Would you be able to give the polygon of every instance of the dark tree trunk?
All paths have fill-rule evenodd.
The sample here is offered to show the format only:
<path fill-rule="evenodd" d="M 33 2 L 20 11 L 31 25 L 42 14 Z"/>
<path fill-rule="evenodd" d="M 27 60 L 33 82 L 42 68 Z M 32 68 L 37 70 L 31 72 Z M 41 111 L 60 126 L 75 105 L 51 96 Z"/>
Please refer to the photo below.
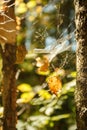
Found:
<path fill-rule="evenodd" d="M 4 13 L 8 16 L 7 17 L 3 16 L 5 17 L 4 20 L 7 20 L 7 18 L 11 18 L 13 20 L 10 22 L 5 23 L 7 24 L 3 24 L 3 28 L 8 29 L 6 30 L 11 30 L 12 28 L 13 32 L 12 33 L 8 32 L 9 33 L 5 32 L 0 35 L 5 35 L 3 36 L 7 38 L 7 43 L 5 43 L 4 48 L 5 49 L 1 49 L 2 58 L 3 62 L 3 69 L 2 67 L 3 77 L 2 83 L 3 89 L 3 105 L 4 109 L 3 120 L 3 130 L 16 130 L 16 124 L 17 120 L 16 111 L 16 70 L 17 72 L 16 68 L 16 64 L 15 66 L 16 60 L 16 24 L 15 20 L 14 5 L 15 0 L 11 0 L 8 2 L 6 2 L 8 0 L 4 0 L 6 3 L 7 9 Z M 12 4 L 13 4 L 11 7 L 7 7 Z"/>
<path fill-rule="evenodd" d="M 75 95 L 76 111 L 76 116 L 77 126 L 77 130 L 87 130 L 87 0 L 74 0 L 75 8 L 75 17 L 76 29 L 76 33 L 77 47 L 77 51 L 76 55 L 77 59 L 77 85 L 75 91 Z"/>
<path fill-rule="evenodd" d="M 3 124 L 3 130 L 16 130 L 16 121 L 17 123 L 16 119 L 17 121 L 16 114 L 16 65 L 13 63 L 15 63 L 15 59 L 16 59 L 15 55 L 16 51 L 15 53 L 16 48 L 15 46 L 6 44 L 5 49 L 3 55 L 3 83 L 2 81 L 3 89 L 3 103 L 4 109 Z"/>

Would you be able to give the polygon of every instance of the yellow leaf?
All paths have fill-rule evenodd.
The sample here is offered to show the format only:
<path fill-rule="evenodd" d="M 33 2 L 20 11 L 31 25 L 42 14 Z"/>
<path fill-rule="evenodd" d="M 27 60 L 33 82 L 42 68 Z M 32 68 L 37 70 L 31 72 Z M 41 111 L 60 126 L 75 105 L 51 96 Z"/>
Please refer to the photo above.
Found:
<path fill-rule="evenodd" d="M 21 2 L 17 8 L 16 9 L 16 13 L 21 14 L 25 13 L 27 10 L 26 4 L 22 2 Z"/>
<path fill-rule="evenodd" d="M 23 98 L 23 103 L 27 103 L 27 102 L 31 101 L 32 97 L 33 98 L 35 94 L 32 90 L 32 92 L 24 93 L 21 95 L 22 100 Z"/>
<path fill-rule="evenodd" d="M 36 1 L 34 0 L 30 1 L 29 1 L 27 5 L 28 8 L 34 8 L 36 5 Z"/>
<path fill-rule="evenodd" d="M 76 71 L 73 71 L 71 74 L 71 76 L 75 78 L 76 76 Z"/>
<path fill-rule="evenodd" d="M 0 107 L 0 117 L 4 116 L 3 115 L 3 107 Z"/>
<path fill-rule="evenodd" d="M 49 70 L 44 72 L 45 71 L 40 71 L 39 67 L 36 72 L 38 73 L 36 74 L 43 75 L 44 76 L 49 74 L 51 72 Z"/>
<path fill-rule="evenodd" d="M 32 91 L 32 87 L 28 84 L 24 83 L 22 84 L 17 87 L 19 91 L 20 90 L 22 92 L 27 92 Z"/>
<path fill-rule="evenodd" d="M 50 99 L 51 97 L 50 93 L 46 90 L 42 90 L 44 89 L 41 90 L 38 92 L 39 96 L 43 97 L 45 99 Z"/>
<path fill-rule="evenodd" d="M 29 16 L 28 20 L 31 22 L 35 20 L 35 16 L 31 15 L 32 16 Z"/>
<path fill-rule="evenodd" d="M 42 6 L 38 6 L 36 9 L 36 11 L 39 15 L 40 14 L 42 10 Z"/>

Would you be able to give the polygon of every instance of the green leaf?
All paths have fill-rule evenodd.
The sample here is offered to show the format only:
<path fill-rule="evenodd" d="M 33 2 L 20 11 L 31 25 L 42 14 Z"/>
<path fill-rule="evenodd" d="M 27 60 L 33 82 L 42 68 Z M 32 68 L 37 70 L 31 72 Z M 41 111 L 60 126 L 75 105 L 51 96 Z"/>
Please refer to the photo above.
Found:
<path fill-rule="evenodd" d="M 53 121 L 58 121 L 62 119 L 69 118 L 70 116 L 70 114 L 61 114 L 63 115 L 54 116 L 50 119 Z"/>

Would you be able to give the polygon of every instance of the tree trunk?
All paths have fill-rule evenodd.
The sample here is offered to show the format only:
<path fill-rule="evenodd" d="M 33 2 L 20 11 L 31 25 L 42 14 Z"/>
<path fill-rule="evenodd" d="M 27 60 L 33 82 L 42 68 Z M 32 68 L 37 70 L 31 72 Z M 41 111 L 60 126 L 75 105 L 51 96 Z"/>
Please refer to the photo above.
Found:
<path fill-rule="evenodd" d="M 6 29 L 10 31 L 2 33 L 0 34 L 5 37 L 6 37 L 7 41 L 7 44 L 6 42 L 3 50 L 2 48 L 2 52 L 3 68 L 2 67 L 3 74 L 3 78 L 2 82 L 3 90 L 3 105 L 4 109 L 3 120 L 3 130 L 16 130 L 16 124 L 17 120 L 16 111 L 16 70 L 17 72 L 16 68 L 16 64 L 15 66 L 16 60 L 16 43 L 15 45 L 16 39 L 16 26 L 14 10 L 14 4 L 15 0 L 10 0 L 8 3 L 8 0 L 4 0 L 6 4 L 5 6 L 8 7 L 4 11 L 5 16 L 4 16 L 4 22 L 3 20 L 3 19 L 1 20 L 6 24 L 3 24 L 4 31 Z M 6 23 L 6 20 L 7 20 L 11 21 Z M 10 6 L 11 5 L 13 6 Z"/>
<path fill-rule="evenodd" d="M 75 8 L 75 18 L 76 28 L 76 32 L 77 48 L 77 54 L 76 52 L 77 62 L 76 60 L 77 64 L 77 85 L 75 91 L 75 95 L 76 111 L 76 116 L 77 126 L 77 130 L 87 130 L 87 0 L 74 0 Z"/>
<path fill-rule="evenodd" d="M 16 76 L 15 78 L 16 74 L 16 65 L 14 64 L 15 62 L 15 46 L 6 44 L 5 47 L 5 49 L 3 55 L 3 83 L 2 81 L 3 89 L 3 103 L 4 109 L 3 124 L 3 130 L 16 130 L 16 119 L 17 121 L 16 114 Z"/>

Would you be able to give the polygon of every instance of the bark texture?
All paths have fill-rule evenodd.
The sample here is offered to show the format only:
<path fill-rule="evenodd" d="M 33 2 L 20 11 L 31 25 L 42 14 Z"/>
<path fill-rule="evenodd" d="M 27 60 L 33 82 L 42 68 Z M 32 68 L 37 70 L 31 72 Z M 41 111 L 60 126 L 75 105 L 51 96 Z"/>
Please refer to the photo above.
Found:
<path fill-rule="evenodd" d="M 76 116 L 77 126 L 77 130 L 87 130 L 87 0 L 74 0 L 75 8 L 75 17 L 76 29 L 76 33 L 77 47 L 77 51 L 76 55 L 77 59 L 77 85 L 75 91 L 75 95 L 76 111 Z"/>
<path fill-rule="evenodd" d="M 15 79 L 16 71 L 16 65 L 14 64 L 15 62 L 16 57 L 15 56 L 15 52 L 16 54 L 15 49 L 16 51 L 15 47 L 16 48 L 14 44 L 14 46 L 12 45 L 7 44 L 6 43 L 5 48 L 3 55 L 3 83 L 2 81 L 3 89 L 3 103 L 4 109 L 3 124 L 3 130 L 16 130 L 16 121 L 17 123 L 16 119 L 17 121 L 16 114 L 16 77 Z"/>
<path fill-rule="evenodd" d="M 2 53 L 3 67 L 2 69 L 3 73 L 3 79 L 2 83 L 3 89 L 3 105 L 4 109 L 3 120 L 3 130 L 16 130 L 16 124 L 17 120 L 16 111 L 16 64 L 15 66 L 16 60 L 16 45 L 15 43 L 16 39 L 16 35 L 14 39 L 14 43 L 9 43 L 12 42 L 7 39 L 7 43 L 5 43 L 4 49 L 2 49 L 1 55 Z M 13 5 L 4 12 L 8 17 L 12 19 L 12 21 L 16 21 L 15 20 L 14 5 Z M 14 36 L 16 33 L 16 24 L 10 23 L 12 24 L 9 24 L 8 28 L 4 28 L 6 29 L 13 30 L 15 29 Z M 14 3 L 16 1 L 14 0 L 10 0 L 8 3 L 8 0 L 3 0 L 8 4 L 5 6 L 8 6 Z M 8 31 L 9 35 L 9 37 L 11 36 L 12 38 L 13 34 L 12 36 Z M 9 26 L 13 27 L 11 28 L 9 28 Z M 10 25 L 15 25 L 13 26 Z"/>

